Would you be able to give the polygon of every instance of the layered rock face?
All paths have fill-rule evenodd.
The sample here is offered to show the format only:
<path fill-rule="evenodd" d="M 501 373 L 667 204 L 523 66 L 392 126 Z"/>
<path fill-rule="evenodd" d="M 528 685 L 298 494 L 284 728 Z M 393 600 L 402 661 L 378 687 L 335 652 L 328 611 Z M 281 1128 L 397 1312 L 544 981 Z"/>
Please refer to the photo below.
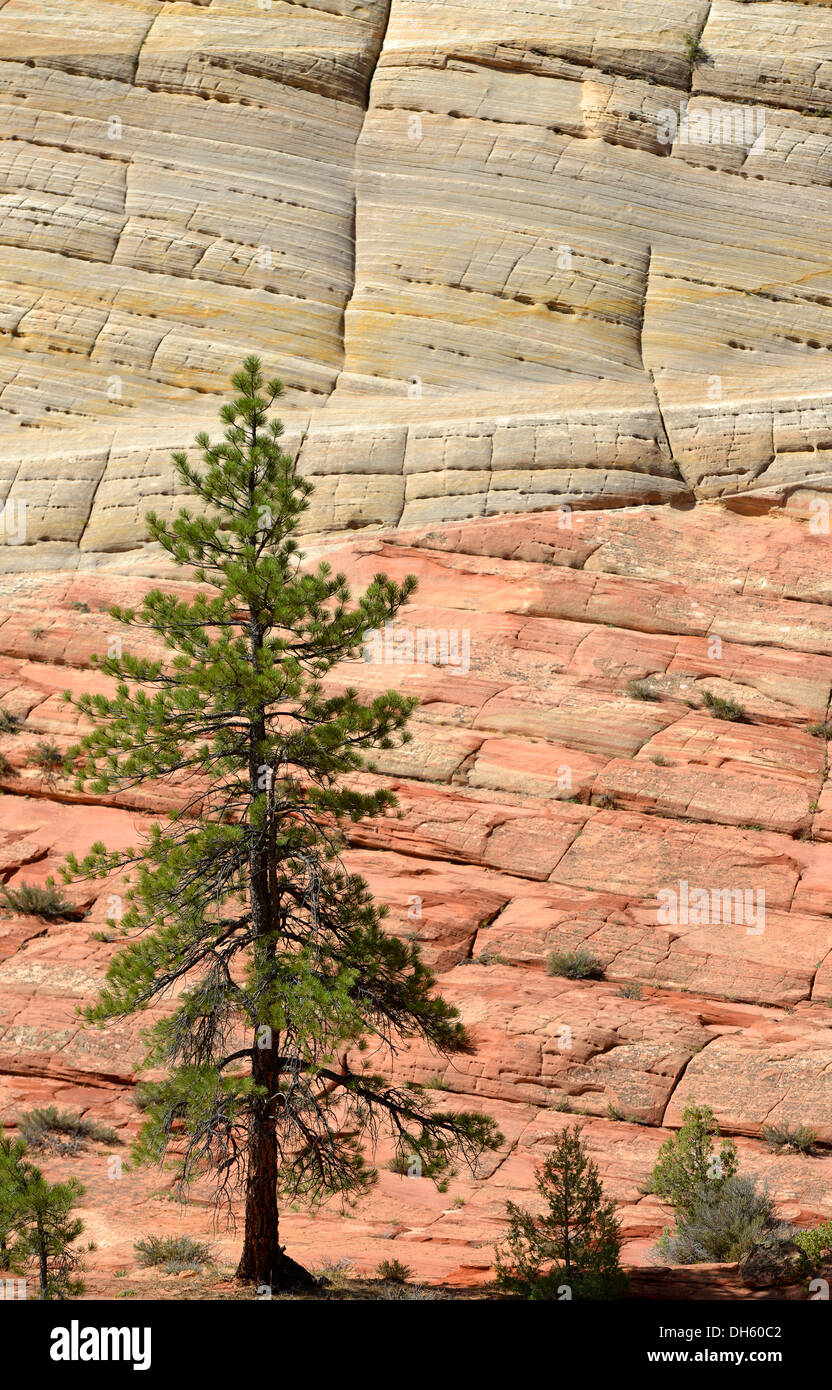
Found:
<path fill-rule="evenodd" d="M 145 508 L 170 503 L 169 451 L 211 423 L 231 369 L 253 348 L 285 376 L 288 436 L 319 485 L 310 530 L 428 523 L 555 506 L 654 502 L 830 485 L 832 302 L 827 240 L 832 206 L 832 12 L 827 6 L 767 0 L 539 0 L 488 7 L 454 0 L 325 0 L 316 6 L 273 0 L 76 0 L 6 0 L 0 7 L 2 378 L 0 385 L 0 497 L 27 504 L 27 538 L 53 566 L 90 566 L 141 548 Z M 2 548 L 5 567 L 33 563 L 25 549 Z"/>
<path fill-rule="evenodd" d="M 415 1048 L 398 1055 L 395 1072 L 442 1090 L 442 1102 L 482 1108 L 496 1117 L 507 1141 L 476 1181 L 463 1170 L 444 1194 L 424 1180 L 382 1170 L 379 1189 L 353 1217 L 287 1215 L 284 1230 L 293 1252 L 311 1260 L 351 1258 L 365 1271 L 393 1253 L 423 1278 L 465 1281 L 486 1277 L 508 1199 L 531 1199 L 535 1169 L 558 1129 L 577 1120 L 622 1218 L 626 1260 L 650 1268 L 651 1247 L 670 1214 L 647 1190 L 656 1153 L 690 1101 L 712 1105 L 724 1133 L 737 1136 L 743 1170 L 766 1182 L 783 1217 L 804 1224 L 832 1216 L 832 824 L 826 737 L 832 672 L 829 537 L 811 535 L 806 521 L 783 513 L 740 517 L 708 503 L 691 512 L 655 507 L 594 511 L 501 518 L 329 544 L 325 553 L 358 589 L 376 573 L 419 574 L 417 599 L 362 660 L 335 670 L 329 686 L 353 685 L 366 696 L 391 686 L 419 697 L 412 745 L 379 755 L 376 775 L 397 790 L 401 814 L 352 828 L 348 860 L 389 908 L 391 930 L 417 938 L 470 1031 L 473 1051 L 448 1062 Z M 177 799 L 176 788 L 147 786 L 97 804 L 31 764 L 39 739 L 69 745 L 78 727 L 60 692 L 101 688 L 88 659 L 113 638 L 106 604 L 136 599 L 145 583 L 132 576 L 8 576 L 0 634 L 0 705 L 21 723 L 0 738 L 0 870 L 9 884 L 43 883 L 70 849 L 83 853 L 96 839 L 123 848 Z M 75 1008 L 92 996 L 118 943 L 106 929 L 118 883 L 76 889 L 83 920 L 56 922 L 7 915 L 0 930 L 0 1106 L 8 1121 L 36 1102 L 77 1108 L 130 1134 L 137 1120 L 129 1100 L 139 1054 L 137 1020 L 98 1031 L 80 1028 Z M 99 1249 L 92 1288 L 111 1293 L 113 1270 L 132 1266 L 132 1241 L 142 1229 L 207 1232 L 205 1208 L 166 1208 L 162 1177 L 137 1171 L 110 1182 L 105 1151 L 55 1161 L 55 1172 L 77 1171 L 88 1185 L 87 1216 Z M 822 1145 L 815 1157 L 773 1152 L 762 1138 L 765 1126 L 796 1127 L 812 1126 Z M 574 980 L 546 972 L 550 956 L 582 949 L 592 954 L 603 978 Z M 681 1286 L 687 1296 L 718 1297 L 722 1274 Z M 705 697 L 735 701 L 742 719 L 715 718 Z"/>
<path fill-rule="evenodd" d="M 448 1192 L 389 1171 L 355 1217 L 286 1215 L 285 1238 L 299 1259 L 351 1258 L 365 1271 L 395 1254 L 426 1279 L 484 1278 L 509 1198 L 525 1200 L 554 1133 L 577 1119 L 622 1217 L 627 1261 L 643 1267 L 669 1214 L 645 1188 L 657 1152 L 690 1100 L 710 1105 L 786 1218 L 803 1224 L 832 1216 L 832 813 L 827 740 L 832 684 L 832 271 L 832 8 L 788 0 L 536 0 L 489 7 L 471 0 L 210 0 L 0 0 L 0 491 L 6 539 L 0 552 L 0 707 L 0 875 L 6 884 L 43 883 L 69 850 L 125 846 L 176 800 L 176 789 L 151 786 L 101 803 L 32 765 L 39 740 L 69 746 L 77 730 L 61 692 L 96 688 L 89 658 L 113 638 L 108 604 L 135 601 L 152 576 L 173 577 L 144 537 L 143 512 L 178 509 L 169 452 L 215 424 L 229 374 L 252 349 L 285 378 L 287 440 L 317 487 L 306 523 L 309 560 L 324 555 L 359 587 L 380 570 L 421 581 L 402 628 L 332 679 L 368 693 L 394 686 L 421 698 L 410 747 L 380 756 L 378 775 L 397 788 L 402 816 L 355 828 L 348 853 L 402 933 L 417 935 L 476 1047 L 449 1065 L 414 1049 L 398 1056 L 397 1071 L 496 1116 L 507 1142 L 478 1182 L 461 1173 Z M 114 887 L 78 891 L 78 920 L 0 919 L 0 1117 L 52 1101 L 133 1132 L 138 1025 L 82 1030 L 75 1009 L 94 995 L 117 944 L 106 929 Z M 169 1208 L 159 1174 L 111 1175 L 102 1149 L 46 1162 L 84 1178 L 87 1231 L 99 1246 L 89 1288 L 111 1297 L 143 1231 L 209 1233 L 205 1207 Z M 816 1129 L 819 1154 L 774 1153 L 761 1138 L 767 1124 Z M 603 978 L 573 981 L 546 971 L 548 958 L 585 948 Z M 683 1296 L 715 1296 L 722 1277 L 708 1270 Z"/>

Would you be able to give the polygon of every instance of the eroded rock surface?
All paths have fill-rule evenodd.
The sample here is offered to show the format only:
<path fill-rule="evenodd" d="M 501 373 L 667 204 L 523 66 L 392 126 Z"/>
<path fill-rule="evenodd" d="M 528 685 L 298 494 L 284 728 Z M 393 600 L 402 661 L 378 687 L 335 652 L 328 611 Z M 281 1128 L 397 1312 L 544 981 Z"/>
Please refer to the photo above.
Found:
<path fill-rule="evenodd" d="M 752 492 L 776 498 L 832 486 L 832 288 L 827 254 L 832 195 L 832 14 L 828 6 L 766 0 L 637 0 L 477 4 L 437 0 L 274 0 L 267 9 L 246 0 L 82 0 L 68 8 L 58 0 L 6 0 L 0 7 L 0 500 L 26 505 L 25 545 L 0 547 L 2 567 L 93 567 L 142 548 L 144 510 L 176 506 L 169 453 L 212 425 L 231 369 L 253 348 L 286 378 L 287 439 L 318 484 L 309 531 L 412 526 L 560 506 L 619 507 Z"/>
<path fill-rule="evenodd" d="M 419 575 L 419 590 L 397 627 L 434 634 L 432 661 L 359 660 L 331 673 L 332 688 L 349 683 L 367 695 L 391 686 L 420 697 L 410 748 L 379 754 L 377 776 L 396 788 L 402 815 L 352 828 L 348 860 L 389 908 L 389 929 L 418 939 L 472 1035 L 475 1051 L 446 1063 L 415 1046 L 398 1056 L 397 1074 L 436 1086 L 444 1101 L 493 1113 L 507 1140 L 476 1181 L 461 1172 L 446 1192 L 388 1170 L 382 1146 L 380 1188 L 354 1217 L 288 1215 L 284 1232 L 296 1255 L 311 1260 L 350 1258 L 363 1271 L 396 1254 L 422 1278 L 469 1282 L 487 1277 L 507 1198 L 533 1201 L 534 1171 L 558 1130 L 577 1119 L 622 1217 L 626 1259 L 639 1268 L 645 1297 L 657 1294 L 651 1249 L 670 1213 L 645 1188 L 657 1151 L 691 1100 L 712 1106 L 724 1131 L 738 1138 L 742 1167 L 768 1184 L 783 1218 L 805 1225 L 832 1216 L 832 839 L 826 736 L 832 675 L 829 544 L 795 511 L 747 517 L 708 503 L 684 514 L 663 506 L 584 512 L 566 530 L 557 514 L 523 515 L 331 542 L 322 548 L 357 588 L 378 572 Z M 5 577 L 0 627 L 0 706 L 21 722 L 0 737 L 0 874 L 7 884 L 42 883 L 70 849 L 126 845 L 185 792 L 153 785 L 95 802 L 30 762 L 40 739 L 67 747 L 79 729 L 60 692 L 101 688 L 88 663 L 112 633 L 107 604 L 136 598 L 149 580 L 128 576 L 40 573 Z M 9 1121 L 38 1102 L 79 1109 L 130 1135 L 138 1122 L 130 1100 L 140 1048 L 135 1020 L 100 1032 L 81 1028 L 76 1008 L 92 996 L 117 945 L 106 926 L 118 885 L 84 885 L 72 891 L 79 919 L 53 923 L 6 914 L 0 926 L 0 1109 Z M 164 1175 L 137 1171 L 109 1181 L 106 1149 L 50 1161 L 88 1183 L 85 1214 L 101 1251 L 91 1289 L 112 1293 L 114 1270 L 132 1266 L 132 1240 L 145 1229 L 207 1233 L 205 1207 L 167 1208 Z M 763 1128 L 804 1124 L 820 1137 L 816 1156 L 771 1152 Z M 548 958 L 581 949 L 593 955 L 601 978 L 574 980 L 547 973 Z M 734 701 L 743 711 L 737 720 L 718 718 L 704 703 L 707 694 Z M 737 1296 L 736 1276 L 722 1269 L 709 1284 L 714 1296 Z M 703 1297 L 703 1286 L 687 1275 L 672 1287 Z M 705 918 L 696 911 L 695 890 L 708 894 Z"/>

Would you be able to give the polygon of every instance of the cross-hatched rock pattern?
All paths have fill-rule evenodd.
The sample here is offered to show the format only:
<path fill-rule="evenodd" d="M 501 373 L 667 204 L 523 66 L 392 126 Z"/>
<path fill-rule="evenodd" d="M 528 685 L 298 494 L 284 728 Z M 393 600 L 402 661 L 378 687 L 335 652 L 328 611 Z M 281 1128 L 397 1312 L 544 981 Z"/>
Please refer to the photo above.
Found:
<path fill-rule="evenodd" d="M 309 563 L 324 555 L 359 590 L 381 569 L 398 579 L 415 572 L 420 584 L 395 631 L 433 634 L 434 651 L 385 644 L 329 673 L 328 689 L 354 686 L 365 699 L 392 687 L 419 697 L 410 745 L 377 754 L 377 770 L 359 778 L 395 787 L 400 813 L 352 826 L 345 858 L 387 908 L 389 930 L 419 941 L 446 997 L 458 1005 L 474 1046 L 446 1060 L 415 1046 L 398 1051 L 395 1075 L 434 1087 L 444 1105 L 483 1109 L 497 1118 L 506 1143 L 474 1180 L 463 1167 L 446 1192 L 391 1170 L 383 1142 L 379 1186 L 348 1221 L 333 1210 L 287 1213 L 282 1230 L 293 1254 L 315 1264 L 347 1258 L 363 1273 L 395 1255 L 420 1279 L 466 1283 L 487 1279 L 508 1199 L 532 1202 L 535 1169 L 564 1125 L 578 1123 L 622 1221 L 625 1259 L 649 1296 L 715 1297 L 732 1272 L 698 1270 L 699 1288 L 657 1274 L 651 1251 L 672 1213 L 648 1192 L 651 1165 L 690 1101 L 711 1105 L 724 1132 L 737 1138 L 743 1171 L 767 1183 L 782 1218 L 804 1226 L 832 1217 L 832 803 L 828 778 L 832 657 L 832 541 L 793 506 L 762 515 L 736 515 L 713 501 L 688 511 L 657 505 L 583 511 L 565 529 L 557 513 L 522 514 L 310 543 Z M 118 850 L 196 790 L 193 786 L 148 784 L 103 799 L 84 795 L 59 771 L 44 771 L 38 745 L 71 746 L 79 732 L 78 716 L 62 695 L 106 688 L 89 659 L 112 641 L 111 604 L 136 602 L 150 578 L 99 573 L 6 575 L 0 622 L 0 879 L 13 888 L 45 882 L 70 850 L 83 855 L 97 839 Z M 11 1127 L 36 1103 L 80 1110 L 130 1137 L 139 1121 L 131 1099 L 140 1053 L 137 1018 L 98 1030 L 81 1027 L 77 1007 L 93 997 L 120 942 L 106 921 L 117 914 L 118 882 L 72 885 L 76 916 L 53 922 L 6 911 L 0 919 L 0 1114 Z M 97 1246 L 90 1291 L 113 1297 L 116 1270 L 133 1269 L 132 1241 L 144 1230 L 208 1234 L 206 1206 L 167 1206 L 160 1173 L 138 1169 L 108 1182 L 102 1148 L 52 1160 L 51 1173 L 76 1172 L 88 1186 L 83 1215 Z M 772 1148 L 766 1126 L 794 1130 L 813 1128 L 819 1145 L 812 1156 Z M 555 972 L 551 957 L 589 952 L 601 978 L 573 979 Z M 128 644 L 137 654 L 156 655 L 150 634 L 135 631 Z M 718 718 L 707 698 L 733 701 L 737 719 Z M 220 1245 L 230 1264 L 236 1238 L 223 1234 Z M 705 891 L 709 911 L 693 911 L 694 893 Z"/>
<path fill-rule="evenodd" d="M 178 505 L 168 455 L 214 421 L 231 369 L 253 349 L 285 379 L 287 439 L 318 486 L 309 531 L 422 525 L 563 506 L 604 507 L 832 487 L 832 7 L 793 0 L 508 0 L 497 7 L 461 0 L 206 0 L 5 0 L 0 9 L 0 502 L 26 503 L 26 545 L 0 549 L 4 569 L 39 563 L 91 567 L 143 547 L 143 512 Z"/>

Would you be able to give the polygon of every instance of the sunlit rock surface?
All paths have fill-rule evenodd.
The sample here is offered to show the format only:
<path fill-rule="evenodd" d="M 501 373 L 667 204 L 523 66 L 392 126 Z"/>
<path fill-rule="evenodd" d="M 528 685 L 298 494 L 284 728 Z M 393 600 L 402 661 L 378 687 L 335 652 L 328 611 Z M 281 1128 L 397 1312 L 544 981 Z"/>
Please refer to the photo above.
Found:
<path fill-rule="evenodd" d="M 409 526 L 571 505 L 609 507 L 756 492 L 781 499 L 801 485 L 832 486 L 832 280 L 827 257 L 832 204 L 832 10 L 820 4 L 716 0 L 539 0 L 490 7 L 454 0 L 320 0 L 320 4 L 101 0 L 62 0 L 8 0 L 0 6 L 0 498 L 28 505 L 28 538 L 54 566 L 93 565 L 141 547 L 146 506 L 165 507 L 174 489 L 168 454 L 213 421 L 231 369 L 254 348 L 285 377 L 287 437 L 318 486 L 310 531 Z M 33 564 L 33 555 L 3 548 L 3 567 Z"/>
<path fill-rule="evenodd" d="M 829 536 L 814 536 L 800 514 L 735 515 L 712 503 L 684 513 L 661 505 L 576 513 L 568 530 L 557 513 L 512 516 L 315 545 L 358 588 L 379 570 L 419 576 L 419 590 L 399 625 L 439 640 L 436 661 L 359 660 L 332 672 L 332 688 L 349 683 L 368 696 L 391 685 L 421 698 L 408 749 L 379 754 L 377 775 L 396 789 L 402 814 L 352 828 L 348 860 L 389 908 L 390 930 L 418 938 L 446 996 L 459 1006 L 476 1048 L 447 1062 L 413 1046 L 397 1057 L 396 1074 L 439 1087 L 441 1103 L 481 1107 L 497 1117 L 507 1142 L 475 1181 L 463 1169 L 446 1192 L 388 1170 L 382 1144 L 380 1187 L 352 1218 L 287 1216 L 285 1231 L 294 1253 L 312 1260 L 351 1258 L 365 1272 L 394 1253 L 422 1278 L 470 1283 L 487 1276 L 507 1197 L 532 1200 L 534 1170 L 556 1131 L 577 1119 L 622 1217 L 627 1260 L 645 1268 L 644 1296 L 657 1296 L 649 1251 L 670 1215 L 645 1189 L 654 1157 L 690 1099 L 712 1106 L 725 1133 L 738 1137 L 743 1167 L 767 1182 L 784 1217 L 804 1224 L 832 1215 L 832 825 L 824 735 L 832 676 Z M 0 738 L 0 870 L 7 883 L 43 882 L 70 849 L 81 852 L 97 839 L 119 848 L 185 795 L 183 789 L 151 785 L 97 803 L 28 761 L 40 739 L 68 747 L 79 727 L 61 692 L 103 688 L 88 663 L 112 633 L 105 605 L 137 596 L 149 581 L 131 575 L 7 575 L 0 629 L 0 704 L 21 723 Z M 0 926 L 0 1106 L 9 1121 L 37 1102 L 78 1108 L 131 1134 L 138 1120 L 129 1102 L 139 1050 L 136 1020 L 98 1032 L 81 1028 L 75 1009 L 92 997 L 118 942 L 106 940 L 114 884 L 72 890 L 82 919 L 51 923 L 7 915 Z M 138 1171 L 108 1182 L 103 1149 L 59 1161 L 89 1184 L 85 1210 L 102 1252 L 93 1287 L 110 1293 L 140 1228 L 204 1231 L 204 1207 L 166 1212 L 163 1175 Z M 823 1145 L 815 1157 L 772 1153 L 761 1137 L 765 1124 L 812 1126 Z M 546 972 L 548 956 L 581 948 L 593 954 L 603 978 L 572 981 Z M 718 896 L 704 921 L 689 907 L 668 915 L 667 905 L 699 889 Z M 735 721 L 716 718 L 704 704 L 706 693 L 735 701 L 745 713 Z M 738 1290 L 723 1270 L 709 1284 L 712 1297 Z"/>
<path fill-rule="evenodd" d="M 348 858 L 390 910 L 390 930 L 415 936 L 469 1028 L 476 1050 L 448 1064 L 413 1047 L 396 1058 L 397 1074 L 436 1085 L 443 1103 L 488 1109 L 507 1139 L 476 1180 L 461 1171 L 446 1193 L 388 1170 L 354 1216 L 287 1214 L 283 1230 L 293 1255 L 312 1264 L 349 1257 L 362 1272 L 395 1255 L 423 1279 L 470 1284 L 486 1278 L 508 1198 L 533 1201 L 534 1172 L 557 1131 L 577 1119 L 618 1208 L 637 1291 L 652 1297 L 736 1297 L 736 1275 L 715 1267 L 663 1277 L 650 1252 L 670 1213 L 645 1190 L 655 1155 L 690 1100 L 710 1105 L 788 1221 L 832 1218 L 832 812 L 827 739 L 832 683 L 832 269 L 832 8 L 774 0 L 510 0 L 496 7 L 460 0 L 325 0 L 258 7 L 249 0 L 0 0 L 0 505 L 0 705 L 20 723 L 0 738 L 0 874 L 6 884 L 43 883 L 70 849 L 127 845 L 184 791 L 154 785 L 99 802 L 31 765 L 39 740 L 69 746 L 79 729 L 61 694 L 98 688 L 89 660 L 113 632 L 106 609 L 173 575 L 144 535 L 143 513 L 179 508 L 169 453 L 213 429 L 230 373 L 251 349 L 285 380 L 286 440 L 317 487 L 305 523 L 310 560 L 324 555 L 359 587 L 380 570 L 420 580 L 402 624 L 448 638 L 448 660 L 358 663 L 331 676 L 368 694 L 393 685 L 420 698 L 411 746 L 379 756 L 377 776 L 396 787 L 403 816 L 354 828 Z M 53 1101 L 134 1133 L 138 1023 L 82 1030 L 76 1009 L 93 996 L 111 957 L 112 886 L 85 885 L 71 920 L 0 919 L 0 1117 Z M 118 1269 L 147 1294 L 156 1275 L 133 1271 L 132 1241 L 146 1231 L 209 1234 L 207 1208 L 167 1203 L 165 1174 L 136 1170 L 113 1182 L 102 1146 L 45 1165 L 84 1179 L 87 1234 L 99 1244 L 89 1291 L 113 1297 Z M 812 1126 L 822 1142 L 816 1157 L 772 1152 L 761 1137 L 766 1124 Z M 546 972 L 548 957 L 583 947 L 595 957 L 602 978 L 573 981 Z M 737 719 L 716 718 L 704 697 L 738 705 Z M 698 889 L 715 905 L 705 919 L 689 906 Z"/>

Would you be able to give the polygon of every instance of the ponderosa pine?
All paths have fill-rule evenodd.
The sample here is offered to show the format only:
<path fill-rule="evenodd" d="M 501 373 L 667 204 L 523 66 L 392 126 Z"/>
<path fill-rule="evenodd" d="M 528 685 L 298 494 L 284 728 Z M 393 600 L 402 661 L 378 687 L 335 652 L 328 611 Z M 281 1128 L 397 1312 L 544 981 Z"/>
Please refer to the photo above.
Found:
<path fill-rule="evenodd" d="M 390 790 L 355 782 L 372 749 L 404 742 L 414 701 L 393 690 L 364 701 L 355 688 L 325 688 L 324 677 L 337 663 L 360 656 L 365 634 L 390 622 L 415 589 L 412 577 L 398 585 L 380 573 L 354 602 L 345 578 L 323 563 L 304 571 L 295 534 L 313 488 L 279 444 L 283 426 L 268 415 L 283 386 L 265 379 L 253 356 L 233 378 L 236 396 L 220 413 L 226 428 L 222 443 L 198 435 L 202 467 L 175 453 L 177 477 L 203 504 L 197 513 L 184 508 L 172 522 L 148 515 L 149 536 L 200 586 L 191 598 L 154 588 L 138 610 L 113 608 L 114 620 L 157 634 L 172 655 L 158 661 L 127 654 L 99 659 L 98 668 L 116 682 L 114 694 L 86 695 L 73 703 L 94 726 L 73 750 L 79 785 L 101 795 L 151 779 L 189 787 L 167 824 L 157 823 L 138 849 L 114 854 L 98 843 L 83 861 L 67 860 L 66 878 L 130 872 L 131 886 L 121 924 L 128 942 L 112 961 L 103 992 L 86 1016 L 102 1025 L 175 995 L 174 1011 L 149 1028 L 146 1066 L 164 1069 L 167 1079 L 147 1087 L 141 1154 L 160 1160 L 171 1151 L 182 1183 L 209 1169 L 216 1175 L 218 1199 L 245 1187 L 245 1232 L 238 1277 L 283 1289 L 309 1281 L 279 1242 L 279 1206 L 286 1201 L 317 1202 L 333 1193 L 355 1198 L 376 1176 L 363 1151 L 384 1123 L 393 1133 L 398 1158 L 417 1159 L 425 1176 L 439 1176 L 461 1157 L 471 1165 L 501 1142 L 491 1119 L 480 1114 L 438 1111 L 423 1087 L 393 1082 L 365 1064 L 369 1051 L 390 1060 L 401 1042 L 418 1038 L 443 1053 L 468 1046 L 457 1012 L 438 995 L 417 947 L 383 930 L 385 910 L 341 860 L 346 824 L 395 807 Z"/>

